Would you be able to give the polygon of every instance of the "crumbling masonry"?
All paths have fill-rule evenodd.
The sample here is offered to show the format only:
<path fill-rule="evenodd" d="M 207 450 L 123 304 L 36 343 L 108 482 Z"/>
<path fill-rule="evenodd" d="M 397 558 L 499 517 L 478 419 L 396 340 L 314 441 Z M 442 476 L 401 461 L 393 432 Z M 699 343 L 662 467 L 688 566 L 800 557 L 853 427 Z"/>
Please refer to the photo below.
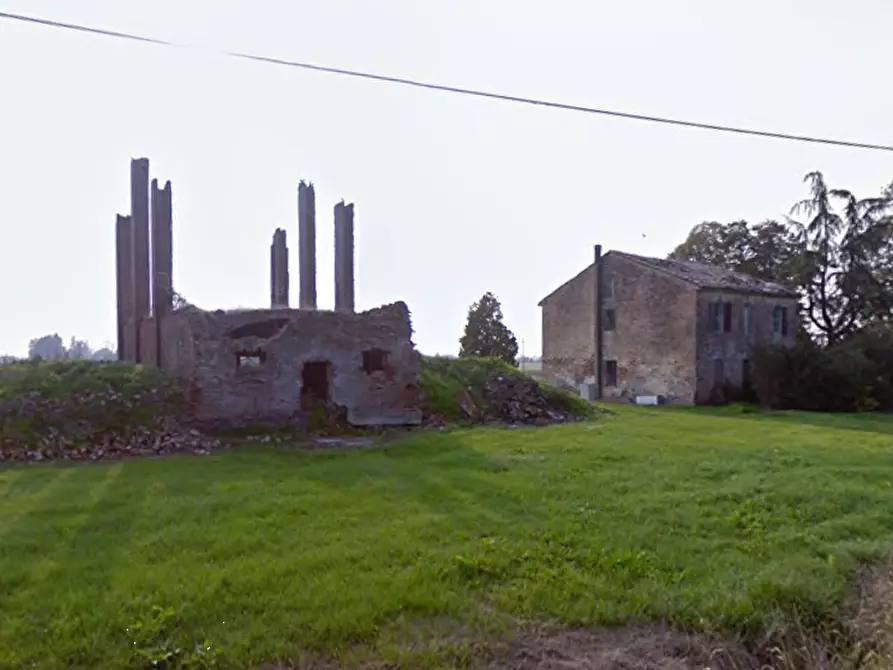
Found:
<path fill-rule="evenodd" d="M 304 423 L 320 409 L 338 414 L 355 426 L 420 424 L 421 419 L 419 379 L 420 356 L 412 343 L 410 313 L 403 301 L 360 313 L 354 311 L 354 205 L 340 202 L 334 209 L 335 241 L 335 310 L 317 310 L 315 197 L 313 185 L 301 182 L 298 188 L 299 309 L 290 309 L 287 231 L 276 228 L 270 250 L 270 309 L 205 311 L 190 305 L 174 305 L 172 247 L 172 189 L 169 181 L 160 189 L 157 180 L 149 180 L 149 160 L 142 158 L 131 161 L 131 214 L 116 217 L 116 280 L 119 359 L 167 369 L 182 378 L 189 388 L 189 409 L 197 422 L 223 426 Z"/>

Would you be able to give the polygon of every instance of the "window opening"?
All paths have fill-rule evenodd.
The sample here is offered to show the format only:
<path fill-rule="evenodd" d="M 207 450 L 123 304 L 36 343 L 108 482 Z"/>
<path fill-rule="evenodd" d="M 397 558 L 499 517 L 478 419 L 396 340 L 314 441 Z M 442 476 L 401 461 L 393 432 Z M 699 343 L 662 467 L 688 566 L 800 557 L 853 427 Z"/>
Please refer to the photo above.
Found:
<path fill-rule="evenodd" d="M 379 348 L 374 348 L 369 350 L 363 351 L 362 357 L 363 361 L 362 366 L 365 373 L 368 374 L 384 370 L 388 357 L 388 352 Z"/>
<path fill-rule="evenodd" d="M 236 353 L 236 365 L 238 369 L 261 367 L 266 361 L 266 353 L 262 350 L 245 350 Z"/>

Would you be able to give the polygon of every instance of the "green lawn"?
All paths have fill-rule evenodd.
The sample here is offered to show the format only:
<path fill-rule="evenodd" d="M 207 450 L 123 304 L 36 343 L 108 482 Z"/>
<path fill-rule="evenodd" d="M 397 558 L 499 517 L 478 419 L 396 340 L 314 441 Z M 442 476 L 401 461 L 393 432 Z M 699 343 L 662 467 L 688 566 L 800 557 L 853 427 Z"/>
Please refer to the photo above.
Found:
<path fill-rule="evenodd" d="M 684 410 L 622 408 L 616 415 L 593 422 L 542 429 L 484 429 L 419 434 L 377 450 L 308 453 L 276 447 L 248 448 L 208 457 L 180 457 L 85 466 L 28 466 L 0 471 L 0 667 L 81 668 L 135 667 L 172 653 L 172 667 L 252 667 L 271 660 L 296 660 L 304 653 L 385 659 L 415 665 L 461 665 L 472 641 L 507 631 L 517 621 L 558 619 L 568 624 L 610 624 L 641 619 L 662 619 L 747 634 L 759 631 L 777 612 L 799 607 L 801 620 L 832 617 L 860 562 L 883 557 L 893 545 L 893 417 L 768 415 Z"/>

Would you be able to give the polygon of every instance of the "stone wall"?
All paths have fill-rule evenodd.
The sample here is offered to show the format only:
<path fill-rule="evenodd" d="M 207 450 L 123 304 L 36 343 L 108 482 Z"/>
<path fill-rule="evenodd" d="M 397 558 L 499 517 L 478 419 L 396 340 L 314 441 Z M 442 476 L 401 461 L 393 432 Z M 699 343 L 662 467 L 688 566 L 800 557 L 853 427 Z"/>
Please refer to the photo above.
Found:
<path fill-rule="evenodd" d="M 343 408 L 352 425 L 412 424 L 421 422 L 419 379 L 420 357 L 412 344 L 409 311 L 404 303 L 397 303 L 359 314 L 316 310 L 258 310 L 208 312 L 192 308 L 175 313 L 164 333 L 169 342 L 164 348 L 177 350 L 177 339 L 183 340 L 183 329 L 188 330 L 191 350 L 175 363 L 189 383 L 196 419 L 221 425 L 260 423 L 300 423 L 306 416 L 308 402 L 321 401 L 328 405 Z M 307 392 L 315 389 L 318 397 L 311 401 Z M 176 319 L 184 319 L 184 325 L 178 325 Z"/>
<path fill-rule="evenodd" d="M 631 398 L 637 395 L 662 395 L 670 402 L 690 403 L 694 400 L 696 383 L 697 290 L 688 283 L 634 263 L 621 257 L 608 254 L 604 258 L 604 289 L 603 308 L 614 312 L 615 329 L 604 331 L 604 359 L 606 368 L 613 360 L 617 367 L 617 384 L 608 387 L 608 374 L 604 375 L 605 387 L 603 396 L 606 400 Z"/>
<path fill-rule="evenodd" d="M 639 395 L 662 395 L 670 402 L 690 403 L 711 401 L 727 386 L 741 388 L 745 364 L 753 345 L 770 342 L 793 344 L 796 331 L 796 299 L 725 291 L 699 290 L 692 284 L 618 255 L 606 254 L 603 258 L 603 308 L 604 400 L 624 399 Z M 590 266 L 543 301 L 543 373 L 574 383 L 595 382 L 594 269 Z M 710 327 L 709 304 L 716 301 L 731 303 L 731 331 L 713 332 Z M 788 329 L 785 337 L 773 334 L 773 309 L 782 305 L 788 310 Z M 616 364 L 616 384 L 612 384 L 607 368 Z"/>
<path fill-rule="evenodd" d="M 578 384 L 594 374 L 594 309 L 593 305 L 594 287 L 594 266 L 590 266 L 558 289 L 542 303 L 542 374 Z"/>
<path fill-rule="evenodd" d="M 788 298 L 705 290 L 698 294 L 698 369 L 697 402 L 708 402 L 717 398 L 716 394 L 721 393 L 723 384 L 740 389 L 744 380 L 745 361 L 749 360 L 750 352 L 754 346 L 769 343 L 792 345 L 796 339 L 797 319 L 797 301 L 793 298 Z M 717 332 L 710 326 L 710 303 L 729 303 L 731 307 L 731 327 L 729 332 L 725 332 L 724 328 Z M 787 335 L 783 336 L 773 334 L 773 311 L 776 306 L 786 307 L 788 315 Z M 718 383 L 720 377 L 724 380 L 722 384 Z M 717 360 L 723 361 L 720 366 Z"/>

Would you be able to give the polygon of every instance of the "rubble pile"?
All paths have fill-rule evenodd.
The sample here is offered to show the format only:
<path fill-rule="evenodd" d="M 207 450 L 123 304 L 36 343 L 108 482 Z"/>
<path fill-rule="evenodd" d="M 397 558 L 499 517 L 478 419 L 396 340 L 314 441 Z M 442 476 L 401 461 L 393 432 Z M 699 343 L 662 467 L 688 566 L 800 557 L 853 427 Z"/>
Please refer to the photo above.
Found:
<path fill-rule="evenodd" d="M 0 461 L 93 461 L 138 456 L 148 456 L 187 453 L 204 455 L 223 446 L 222 442 L 178 423 L 176 407 L 180 401 L 177 393 L 164 387 L 129 393 L 114 390 L 86 391 L 64 396 L 44 396 L 38 390 L 0 401 Z"/>
<path fill-rule="evenodd" d="M 560 410 L 554 407 L 553 398 L 542 385 L 530 377 L 520 374 L 494 376 L 484 384 L 483 397 L 487 406 L 488 414 L 493 418 L 502 422 L 541 425 L 578 420 L 584 418 L 564 409 Z"/>
<path fill-rule="evenodd" d="M 555 401 L 555 394 L 532 378 L 519 374 L 496 375 L 485 382 L 481 388 L 467 387 L 460 393 L 458 404 L 466 419 L 476 423 L 499 423 L 537 425 L 545 425 L 582 420 L 587 416 Z M 442 417 L 435 415 L 433 423 L 438 419 L 442 422 Z"/>
<path fill-rule="evenodd" d="M 423 408 L 425 426 L 444 426 L 453 423 L 497 423 L 519 425 L 543 425 L 593 418 L 599 409 L 575 393 L 537 380 L 504 361 L 492 358 L 466 357 L 426 357 L 422 359 L 421 387 L 425 398 Z"/>

